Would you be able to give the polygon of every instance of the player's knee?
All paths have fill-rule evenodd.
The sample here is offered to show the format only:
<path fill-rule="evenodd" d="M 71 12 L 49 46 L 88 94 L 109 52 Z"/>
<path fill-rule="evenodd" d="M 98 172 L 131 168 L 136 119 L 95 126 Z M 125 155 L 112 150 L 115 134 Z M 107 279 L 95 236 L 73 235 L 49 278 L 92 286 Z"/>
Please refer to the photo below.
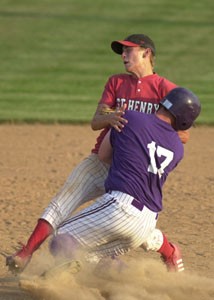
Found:
<path fill-rule="evenodd" d="M 147 239 L 141 246 L 145 251 L 158 251 L 162 245 L 163 243 L 163 235 L 161 231 L 157 229 L 156 229 L 152 231 L 152 232 Z"/>
<path fill-rule="evenodd" d="M 54 257 L 58 256 L 61 256 L 65 258 L 74 258 L 77 251 L 78 246 L 78 242 L 69 234 L 60 234 L 55 236 L 50 240 L 49 247 L 50 252 Z"/>

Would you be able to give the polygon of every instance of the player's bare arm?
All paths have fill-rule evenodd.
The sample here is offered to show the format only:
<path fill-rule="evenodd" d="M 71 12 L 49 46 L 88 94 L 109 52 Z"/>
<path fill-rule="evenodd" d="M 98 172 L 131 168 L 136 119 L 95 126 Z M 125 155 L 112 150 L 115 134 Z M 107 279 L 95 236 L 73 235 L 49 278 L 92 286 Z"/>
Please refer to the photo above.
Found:
<path fill-rule="evenodd" d="M 100 160 L 106 163 L 111 164 L 112 160 L 112 157 L 113 149 L 110 142 L 110 134 L 111 130 L 109 130 L 107 134 L 105 136 L 100 146 L 98 154 Z"/>
<path fill-rule="evenodd" d="M 111 108 L 108 105 L 104 104 L 98 104 L 98 106 L 93 118 L 91 122 L 91 128 L 94 130 L 99 130 L 105 128 L 106 126 L 110 126 L 114 128 L 118 131 L 120 132 L 121 130 L 127 122 L 127 120 L 122 117 L 125 114 L 126 104 L 118 110 L 115 110 L 115 112 L 107 113 L 104 112 Z"/>
<path fill-rule="evenodd" d="M 189 130 L 184 130 L 182 131 L 178 131 L 178 134 L 182 143 L 185 144 L 189 141 Z"/>

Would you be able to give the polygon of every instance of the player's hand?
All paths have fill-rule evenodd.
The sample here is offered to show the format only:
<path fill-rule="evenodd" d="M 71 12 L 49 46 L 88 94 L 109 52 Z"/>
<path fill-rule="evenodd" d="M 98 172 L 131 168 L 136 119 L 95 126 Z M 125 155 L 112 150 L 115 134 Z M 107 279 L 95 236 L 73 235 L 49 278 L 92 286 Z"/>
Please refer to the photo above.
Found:
<path fill-rule="evenodd" d="M 91 126 L 93 130 L 99 130 L 104 128 L 108 126 L 110 126 L 114 128 L 118 131 L 120 132 L 121 130 L 127 122 L 127 120 L 123 118 L 124 113 L 125 115 L 125 110 L 128 104 L 124 104 L 121 108 L 118 109 L 112 108 L 105 104 L 99 104 L 93 118 L 91 122 Z"/>
<path fill-rule="evenodd" d="M 124 124 L 127 124 L 128 122 L 125 118 L 121 117 L 125 114 L 125 112 L 127 105 L 128 104 L 124 104 L 121 108 L 117 109 L 116 110 L 115 112 L 108 115 L 109 117 L 109 125 L 119 132 L 121 132 L 121 129 L 124 128 Z"/>
<path fill-rule="evenodd" d="M 189 134 L 190 136 L 189 130 L 184 130 L 182 131 L 177 131 L 177 132 L 182 143 L 185 144 L 189 141 Z"/>

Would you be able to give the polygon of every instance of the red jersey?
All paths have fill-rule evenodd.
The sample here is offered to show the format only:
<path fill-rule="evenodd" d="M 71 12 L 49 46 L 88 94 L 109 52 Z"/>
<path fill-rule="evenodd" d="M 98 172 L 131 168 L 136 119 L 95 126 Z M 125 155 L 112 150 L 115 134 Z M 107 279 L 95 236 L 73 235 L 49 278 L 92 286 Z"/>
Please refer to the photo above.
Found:
<path fill-rule="evenodd" d="M 103 92 L 102 97 L 99 102 L 99 104 L 106 104 L 111 107 L 121 108 L 126 102 L 127 106 L 127 110 L 133 110 L 145 113 L 151 114 L 156 112 L 159 106 L 159 103 L 165 95 L 177 86 L 177 85 L 158 75 L 156 73 L 146 76 L 142 78 L 136 78 L 129 74 L 119 74 L 111 76 L 108 81 Z M 110 127 L 105 127 L 101 132 L 97 139 L 94 149 L 92 149 L 92 153 L 98 153 L 99 148 L 102 141 L 105 135 L 108 131 Z"/>

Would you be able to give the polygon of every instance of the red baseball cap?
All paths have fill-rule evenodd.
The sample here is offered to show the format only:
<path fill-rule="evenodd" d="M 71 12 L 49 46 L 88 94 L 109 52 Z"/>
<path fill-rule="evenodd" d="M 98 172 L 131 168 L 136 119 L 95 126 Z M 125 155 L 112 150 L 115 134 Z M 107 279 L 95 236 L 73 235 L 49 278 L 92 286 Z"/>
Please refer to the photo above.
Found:
<path fill-rule="evenodd" d="M 111 47 L 114 52 L 121 55 L 122 54 L 123 46 L 136 47 L 150 48 L 152 52 L 152 53 L 155 57 L 156 51 L 154 43 L 147 35 L 143 34 L 134 34 L 129 36 L 122 41 L 114 41 L 111 43 Z"/>

